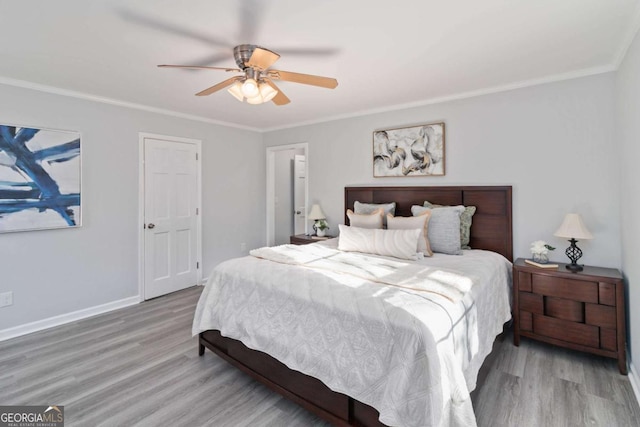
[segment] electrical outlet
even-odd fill
[[[241,252],[246,252],[247,250],[246,242],[245,244],[244,242],[240,244],[240,248]]]
[[[10,292],[7,292],[0,294],[0,307],[10,306],[13,305],[13,294],[10,290]]]

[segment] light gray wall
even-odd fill
[[[637,34],[616,76],[616,92],[617,144],[619,148],[619,161],[621,173],[621,205],[622,267],[627,283],[627,301],[630,347],[630,355],[635,367],[639,368],[640,363],[634,360],[636,355],[640,355],[640,314],[637,309],[640,305],[640,266],[638,259],[640,252],[640,223],[638,219],[640,215],[640,170],[638,163],[640,156],[640,34]]]
[[[613,135],[614,74],[608,73],[595,76],[558,82],[466,99],[269,132],[263,136],[267,146],[305,141],[309,143],[308,156],[310,203],[320,203],[328,217],[332,230],[344,220],[343,186],[363,184],[384,185],[513,185],[514,252],[516,257],[528,256],[531,241],[542,239],[559,248],[551,255],[551,260],[566,261],[564,250],[569,243],[553,236],[566,213],[575,211],[580,213],[596,239],[579,243],[585,254],[581,261],[587,264],[620,267],[619,173]],[[418,178],[372,178],[372,130],[439,121],[446,122],[446,176]]]
[[[265,158],[262,136],[258,133],[35,91],[0,85],[0,123],[17,124],[82,132],[82,170],[83,226],[79,228],[0,234],[0,292],[14,291],[14,306],[0,308],[0,330],[27,323],[127,298],[138,294],[138,131],[198,139],[202,139],[203,215],[203,271],[205,278],[214,266],[223,260],[241,255],[240,244],[244,242],[249,249],[264,245],[264,192]]]

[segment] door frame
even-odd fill
[[[145,217],[145,169],[144,167],[145,139],[148,138],[191,144],[195,145],[198,160],[196,164],[196,204],[198,212],[196,220],[196,231],[197,251],[196,258],[199,265],[197,269],[197,285],[202,284],[202,214],[202,178],[201,156],[202,141],[195,139],[156,134],[145,132],[139,132],[139,167],[138,218],[138,282],[139,302],[144,301],[145,271],[145,235],[144,231]]]
[[[266,243],[268,247],[274,245],[275,239],[275,153],[279,151],[302,148],[304,152],[307,167],[305,173],[305,209],[308,210],[309,198],[309,147],[307,142],[289,144],[272,146],[266,148]],[[305,234],[309,233],[309,228],[308,221],[305,221]]]

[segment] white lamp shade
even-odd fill
[[[254,105],[261,104],[265,101],[259,91],[258,93],[255,97],[247,98],[247,103]]]
[[[242,92],[246,98],[252,98],[259,94],[259,89],[256,80],[252,79],[253,78],[247,78],[242,85]]]
[[[263,99],[263,102],[267,102],[274,98],[278,92],[274,89],[268,84],[264,83],[260,83],[260,93]]]
[[[324,213],[318,204],[314,204],[309,212],[307,217],[312,220],[315,220],[326,219],[326,217]]]
[[[242,90],[242,83],[238,82],[235,82],[228,90],[228,92],[241,102],[243,101],[244,97]]]
[[[571,239],[572,238],[578,240],[593,239],[593,236],[586,227],[579,214],[573,213],[568,213],[565,217],[563,222],[559,228],[554,234],[554,236]]]

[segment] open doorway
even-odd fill
[[[308,195],[308,176],[307,172],[308,156],[306,143],[267,147],[267,245],[271,246],[289,243],[290,236],[296,234],[306,234],[308,225],[306,219]]]

